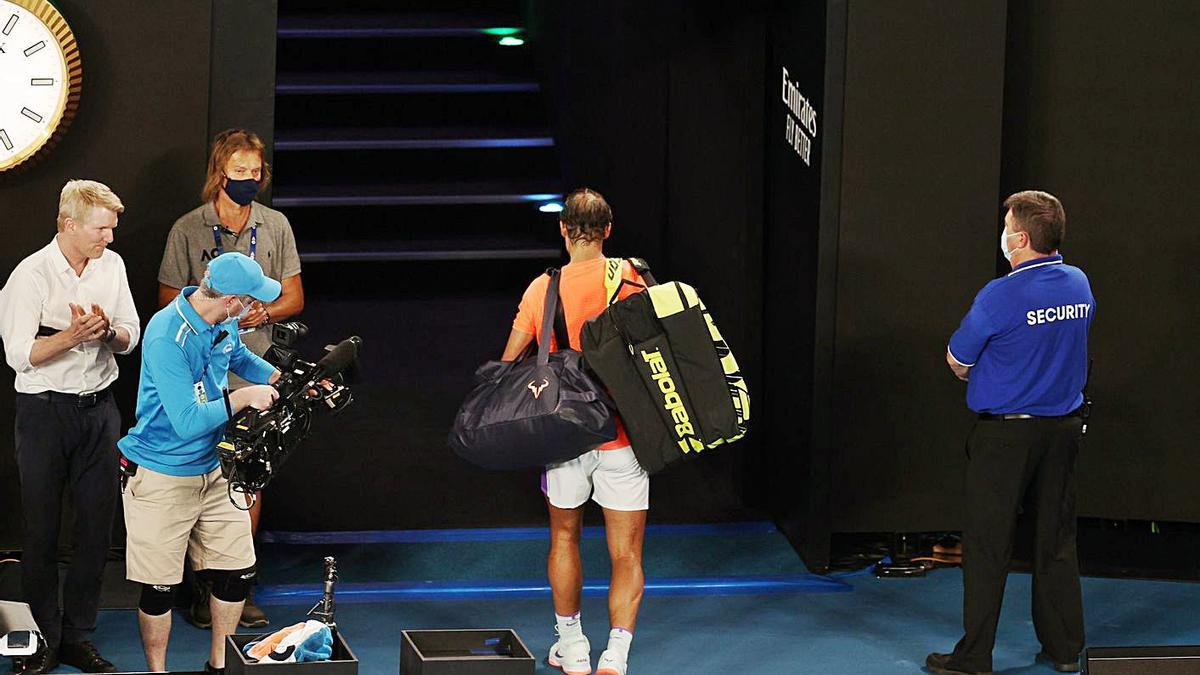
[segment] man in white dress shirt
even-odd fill
[[[15,370],[15,443],[25,525],[22,562],[22,590],[46,643],[41,652],[27,663],[25,673],[49,672],[60,661],[86,672],[116,672],[112,664],[102,657],[89,639],[95,627],[102,578],[119,491],[117,441],[121,433],[121,419],[109,389],[119,374],[114,354],[129,354],[139,341],[140,327],[121,256],[107,249],[124,208],[119,198],[104,184],[73,179],[61,191],[56,238],[24,260],[13,270],[0,294],[0,331],[8,364]],[[58,600],[59,580],[57,557],[62,497],[69,484],[75,505],[74,554],[66,578],[61,611]]]

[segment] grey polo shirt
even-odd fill
[[[198,284],[206,269],[209,261],[218,254],[213,235],[213,224],[219,227],[221,242],[225,252],[235,251],[250,255],[251,228],[256,226],[257,240],[255,257],[267,276],[282,281],[301,273],[301,265],[293,231],[287,218],[280,212],[252,201],[249,220],[240,233],[234,233],[221,226],[214,204],[210,202],[190,211],[175,222],[168,236],[158,276],[159,282],[176,289]],[[256,354],[263,355],[270,346],[270,326],[265,326],[241,335],[244,343]]]

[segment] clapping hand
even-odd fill
[[[93,303],[91,306],[91,313],[102,318],[104,322],[105,333],[112,329],[112,325],[111,320],[100,306]]]
[[[92,305],[93,309],[92,313],[87,312],[80,306],[70,302],[70,307],[72,318],[71,324],[65,331],[76,345],[103,338],[109,330],[109,323],[108,319],[97,305]]]

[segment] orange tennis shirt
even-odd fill
[[[605,278],[605,257],[569,264],[561,268],[561,273],[559,294],[564,312],[569,342],[572,349],[581,351],[580,333],[584,322],[600,314],[607,306]],[[543,274],[531,282],[523,296],[512,326],[515,330],[534,335],[540,343],[545,297],[550,277]],[[619,292],[619,299],[624,299],[644,289],[644,281],[628,261],[622,260],[621,278],[640,285],[623,284]],[[612,450],[628,446],[630,442],[620,417],[614,414],[617,431],[616,439],[599,446],[598,450]],[[558,348],[552,334],[550,339],[551,352]]]

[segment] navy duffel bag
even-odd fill
[[[604,389],[587,370],[580,352],[567,348],[549,352],[551,330],[559,330],[557,345],[568,345],[559,299],[559,271],[551,268],[544,309],[541,336],[535,358],[530,358],[529,350],[514,362],[488,361],[476,371],[476,386],[467,397],[456,416],[448,441],[451,448],[465,460],[487,469],[515,469],[544,466],[573,459],[615,438],[614,404]]]

